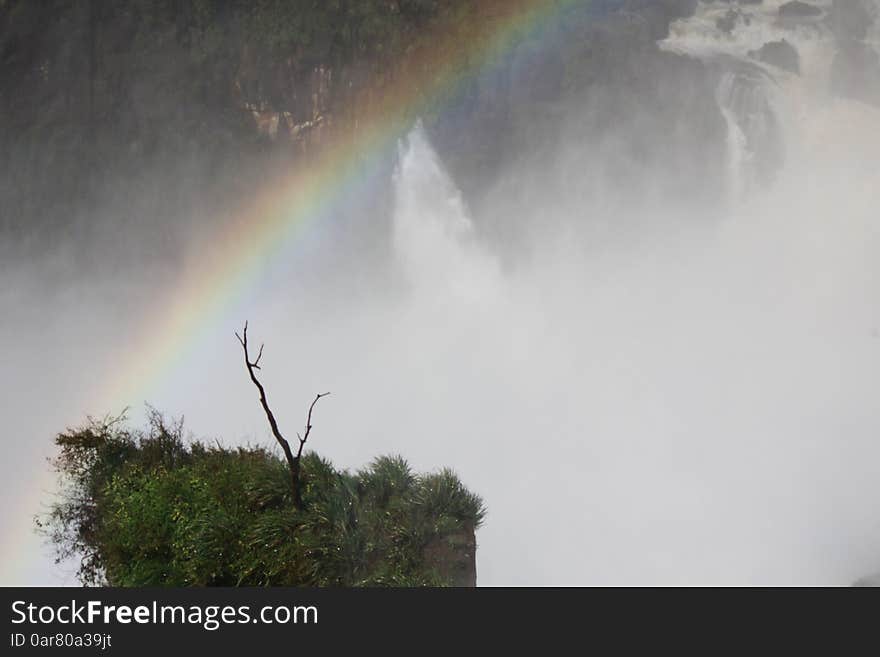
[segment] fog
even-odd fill
[[[51,437],[64,427],[129,406],[132,424],[142,420],[144,401],[185,421],[193,435],[237,443],[273,444],[233,335],[247,318],[253,341],[266,343],[262,378],[283,430],[298,430],[315,392],[333,392],[317,409],[309,446],[342,467],[358,468],[379,454],[400,453],[419,471],[451,466],[488,504],[488,520],[478,532],[477,571],[479,585],[670,584],[846,584],[880,569],[880,403],[880,211],[880,107],[830,91],[834,39],[825,24],[784,26],[770,17],[781,2],[767,2],[730,38],[716,33],[717,3],[702,4],[696,17],[677,23],[663,49],[697,58],[715,78],[726,131],[721,181],[688,177],[692,195],[668,182],[691,152],[641,157],[624,148],[633,124],[616,126],[600,143],[587,137],[595,101],[585,97],[569,102],[549,152],[512,163],[473,205],[464,196],[421,122],[399,144],[381,242],[359,251],[332,221],[316,221],[198,336],[198,340],[136,399],[118,399],[107,392],[166,305],[183,270],[199,266],[208,229],[187,229],[175,262],[133,255],[139,266],[112,264],[86,273],[59,254],[23,262],[11,256],[2,266],[0,333],[3,368],[0,396],[4,401],[3,528],[3,584],[73,584],[73,566],[52,564],[51,552],[32,531],[31,518],[52,496]],[[746,53],[782,35],[799,49],[801,76],[750,61]],[[730,85],[751,84],[746,104]]]

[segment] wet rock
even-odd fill
[[[460,531],[446,536],[433,538],[423,549],[423,557],[426,563],[453,587],[476,587],[476,563],[475,558],[476,542],[473,528],[468,527]]]
[[[749,53],[750,57],[771,65],[796,74],[800,74],[800,59],[798,51],[791,43],[784,39],[767,43],[759,49]]]
[[[834,0],[828,19],[829,24],[837,39],[838,51],[832,62],[831,76],[832,88],[838,95],[874,104],[880,105],[880,54],[868,38],[871,30],[875,23],[880,20],[880,6],[872,0]]]
[[[437,151],[476,217],[480,215],[486,194],[497,187],[512,166],[544,167],[536,162],[552,162],[560,130],[583,130],[583,139],[598,142],[616,134],[639,157],[626,159],[648,169],[661,169],[668,173],[667,190],[687,185],[691,190],[694,176],[709,178],[715,164],[723,161],[726,125],[714,99],[714,81],[700,61],[659,51],[656,40],[668,34],[670,22],[695,10],[696,0],[599,0],[574,4],[544,28],[556,34],[551,38],[518,44],[501,68],[469,80],[453,110],[427,118],[424,124]],[[682,166],[675,167],[649,162],[644,153],[682,154]],[[614,173],[608,185],[619,185],[623,194],[636,173]],[[687,156],[699,152],[699,163]],[[589,107],[572,114],[573,107]]]
[[[811,18],[818,17],[823,15],[823,10],[815,6],[800,0],[793,0],[782,5],[779,10],[780,17],[786,19]]]
[[[647,26],[653,39],[658,40],[665,38],[669,35],[669,25],[672,20],[683,17],[691,16],[695,11],[698,5],[698,0],[626,0],[621,5],[620,10],[637,15]]]
[[[846,39],[864,40],[867,36],[870,28],[877,18],[871,10],[868,0],[834,0],[830,16],[831,26],[838,39]]]
[[[833,90],[839,95],[880,106],[880,54],[868,44],[857,40],[842,40],[839,45],[839,50],[832,63],[831,76]]]
[[[750,20],[739,11],[734,9],[731,9],[726,12],[727,13],[716,21],[716,25],[719,30],[727,34],[731,34],[736,27],[741,21],[747,24]]]

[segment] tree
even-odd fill
[[[355,474],[340,470],[310,451],[302,456],[304,510],[293,509],[288,464],[262,447],[229,448],[185,439],[182,422],[170,422],[151,409],[145,430],[129,429],[124,417],[88,421],[84,426],[64,432],[55,439],[60,451],[53,464],[61,477],[60,492],[38,525],[54,546],[59,561],[78,560],[80,581],[87,585],[140,586],[380,586],[471,585],[475,582],[474,533],[485,513],[481,499],[467,490],[451,470],[417,476],[401,457],[380,457]]]
[[[264,345],[261,344],[256,360],[251,361],[248,349],[247,322],[245,322],[242,334],[235,334],[241,344],[244,354],[244,360],[251,379],[258,390],[260,402],[269,423],[273,436],[283,450],[290,474],[295,509],[302,510],[303,506],[301,475],[301,461],[303,450],[308,439],[312,428],[311,420],[315,404],[323,397],[329,396],[330,392],[317,394],[309,407],[305,428],[302,435],[298,434],[299,444],[296,455],[294,455],[289,443],[281,433],[274,415],[268,404],[266,393],[264,387],[256,376],[256,371],[261,369],[259,364],[263,354]]]

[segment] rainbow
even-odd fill
[[[112,375],[98,386],[91,408],[113,413],[146,400],[166,381],[171,379],[205,332],[248,293],[266,270],[282,254],[286,254],[307,226],[324,216],[333,216],[326,210],[350,193],[374,163],[403,137],[417,117],[453,104],[466,84],[501,63],[516,44],[539,33],[561,10],[587,0],[501,0],[487,3],[479,25],[470,27],[474,37],[463,42],[460,33],[439,28],[426,40],[430,46],[408,58],[406,70],[393,81],[377,89],[357,107],[359,119],[354,128],[337,130],[306,168],[297,168],[272,181],[257,197],[237,213],[163,301],[146,313],[125,360],[116,363]],[[9,569],[33,559],[31,516],[27,514],[21,527],[6,528],[4,543],[1,553],[6,557],[4,583],[16,579]],[[21,494],[27,510],[32,500],[41,499],[51,486],[49,472],[35,476],[34,489]]]
[[[117,370],[118,375],[106,383],[98,398],[110,410],[140,403],[169,376],[185,354],[198,342],[204,328],[211,325],[238,299],[243,297],[262,273],[281,253],[286,253],[305,228],[357,184],[373,162],[405,134],[414,118],[453,102],[466,82],[494,67],[518,43],[539,31],[560,11],[579,0],[508,0],[489,4],[494,7],[481,27],[480,36],[462,50],[459,34],[437,33],[430,49],[417,54],[405,73],[380,92],[381,99],[366,109],[355,128],[334,137],[307,169],[293,171],[267,186],[266,190],[230,223],[166,301],[161,304],[160,325],[144,322],[142,335],[134,339],[131,360]],[[424,89],[426,76],[433,81],[429,89]]]

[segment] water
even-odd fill
[[[570,105],[556,156],[539,170],[512,166],[503,189],[529,188],[515,204],[493,194],[481,214],[469,207],[420,125],[401,144],[393,180],[387,261],[379,265],[338,260],[330,238],[309,241],[310,262],[351,274],[351,289],[331,289],[318,272],[258,290],[210,327],[177,375],[148,401],[186,419],[196,435],[272,445],[231,332],[249,317],[254,341],[266,341],[263,377],[282,426],[294,431],[316,391],[334,392],[319,409],[310,445],[342,467],[357,467],[380,453],[402,453],[420,470],[452,465],[489,506],[488,522],[478,535],[478,579],[481,584],[845,584],[880,569],[880,440],[880,257],[876,190],[880,188],[880,110],[833,93],[831,62],[839,44],[824,21],[782,25],[775,19],[780,1],[741,7],[753,16],[727,36],[715,24],[729,3],[702,4],[695,17],[676,23],[664,48],[705,61],[727,129],[725,194],[695,211],[687,198],[664,189],[662,171],[625,165],[627,198],[610,201],[589,175],[609,162],[636,165],[625,134],[610,133],[600,148],[567,127],[594,110],[589,103]],[[110,377],[143,308],[153,308],[171,274],[85,285],[72,281],[50,298],[25,268],[1,300],[26,311],[0,323],[14,377],[3,384],[16,440],[8,456],[8,521],[39,510],[27,488],[45,469],[48,435],[90,413],[118,411],[87,407],[88,380]],[[52,567],[34,539],[25,538],[10,553],[3,583],[71,581],[68,570]],[[797,47],[801,60],[801,76],[755,61],[748,53],[782,37]],[[529,257],[502,259],[505,220],[528,227]],[[500,217],[492,234],[482,230],[485,216]],[[40,499],[52,488],[42,480]]]
[[[471,317],[461,306],[443,318],[475,320],[448,363],[431,371],[450,387],[434,393],[430,408],[441,418],[457,418],[426,431],[435,440],[468,440],[467,471],[485,484],[493,515],[479,538],[482,583],[847,583],[880,567],[880,518],[876,515],[879,414],[875,398],[880,360],[880,272],[876,257],[880,243],[875,195],[880,173],[880,111],[832,93],[831,64],[838,45],[823,21],[778,22],[778,1],[751,10],[751,23],[725,36],[714,27],[720,8],[704,5],[694,18],[679,22],[663,47],[703,59],[717,77],[717,100],[728,125],[728,193],[698,226],[682,222],[679,199],[669,198],[647,210],[638,201],[609,213],[580,195],[577,168],[564,171],[573,179],[518,209],[533,227],[554,216],[617,228],[591,233],[586,245],[579,231],[533,231],[534,261],[507,272],[484,303],[492,311]],[[800,76],[754,60],[749,53],[783,37],[799,50]],[[421,201],[407,206],[406,214],[431,220],[438,208],[463,208],[423,196],[414,157],[397,182]],[[474,263],[444,256],[449,286]],[[559,162],[588,161],[589,145],[562,147]],[[453,400],[462,395],[465,421],[459,421]],[[445,253],[450,241],[439,240],[437,253]],[[468,377],[456,376],[457,367],[468,367]],[[425,318],[420,335],[432,332]]]

